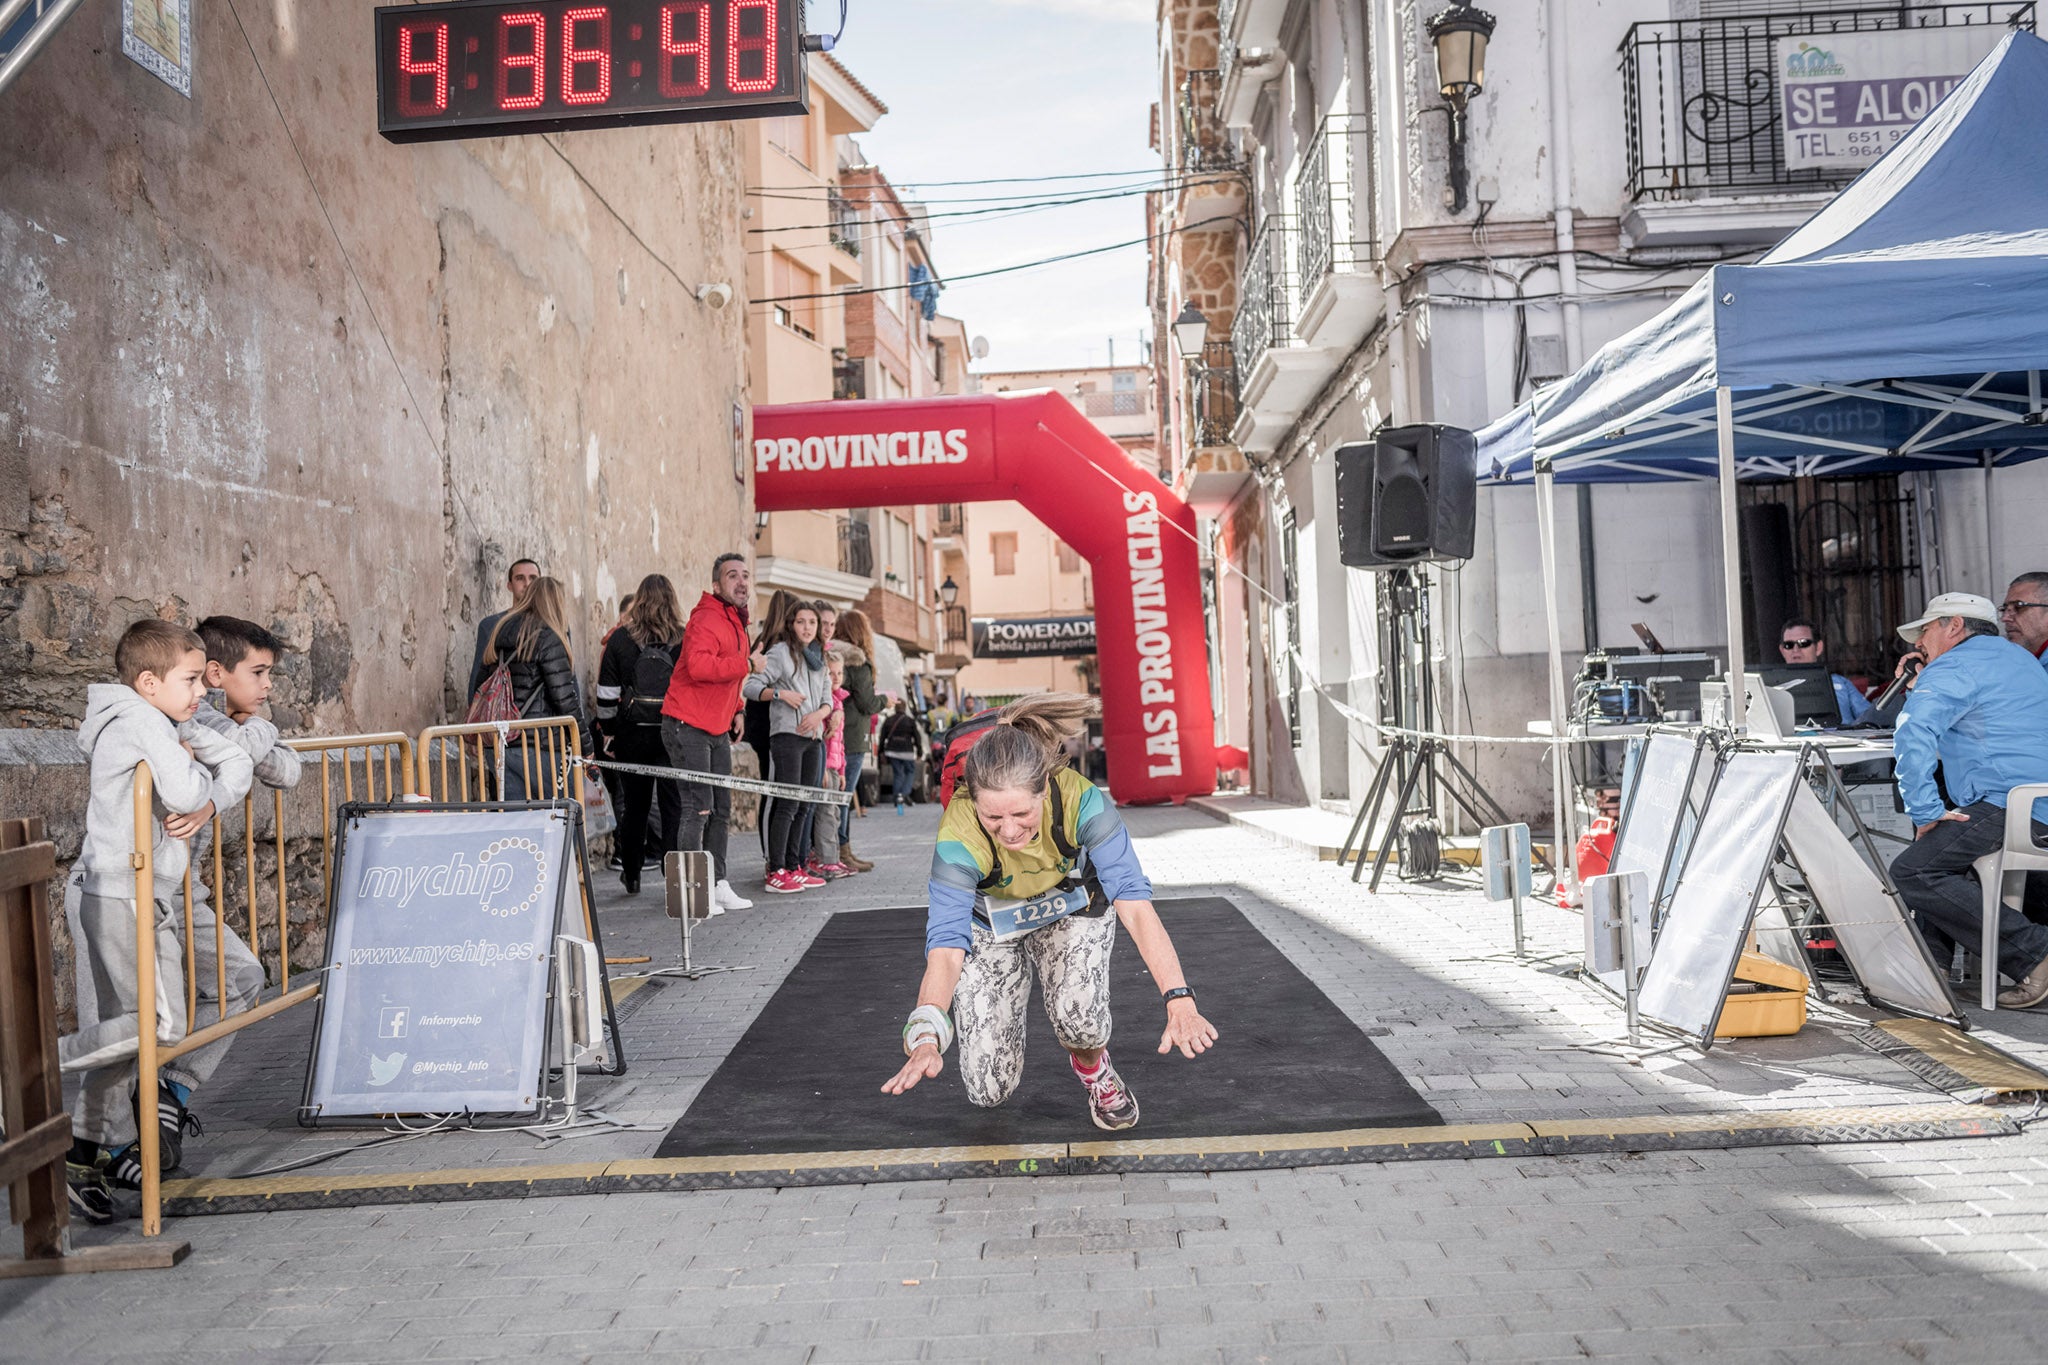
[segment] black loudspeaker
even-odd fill
[[[1472,431],[1435,424],[1383,429],[1373,443],[1345,446],[1336,450],[1341,561],[1348,566],[1368,568],[1470,558],[1474,547],[1476,499],[1476,440]]]

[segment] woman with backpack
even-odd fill
[[[654,574],[643,578],[619,627],[607,639],[598,674],[597,711],[611,740],[612,755],[622,763],[669,767],[669,756],[662,737],[662,708],[676,665],[684,624],[674,587],[666,575]],[[650,805],[659,804],[660,842],[655,859],[676,847],[682,795],[676,782],[640,774],[620,774],[622,797],[616,839],[621,865],[620,879],[627,895],[638,895],[644,863]]]
[[[881,1089],[898,1096],[942,1071],[942,1055],[958,1031],[962,1079],[971,1102],[980,1108],[1001,1104],[1021,1081],[1031,979],[1035,974],[1052,1028],[1088,1098],[1091,1119],[1100,1129],[1121,1131],[1138,1123],[1139,1105],[1109,1059],[1111,954],[1120,922],[1162,994],[1166,1020],[1157,1051],[1193,1057],[1215,1043],[1218,1033],[1200,1013],[1153,901],[1153,888],[1137,860],[1128,832],[1107,796],[1068,765],[1065,747],[1097,709],[1093,698],[1051,692],[1011,702],[964,757],[961,788],[941,818],[928,889],[927,964],[916,1004],[901,1034],[907,1062]]]
[[[892,712],[882,725],[878,738],[880,751],[891,767],[891,785],[897,815],[903,814],[906,799],[914,796],[915,770],[919,755],[919,728],[915,718],[909,714],[906,702],[899,698],[894,701]]]
[[[763,670],[746,678],[742,693],[750,699],[768,699],[772,779],[778,783],[822,789],[825,726],[833,710],[822,642],[818,638],[818,613],[810,603],[799,601],[766,655]],[[825,885],[825,879],[805,871],[806,849],[800,841],[803,810],[814,803],[777,799],[769,818],[765,890],[782,895]]]
[[[864,612],[852,608],[840,616],[833,650],[845,660],[844,741],[846,752],[846,788],[857,800],[861,776],[872,751],[872,721],[881,708],[881,701],[875,690],[874,649],[871,627]],[[853,801],[839,811],[839,862],[858,872],[872,870],[873,864],[857,856],[851,846]]]
[[[524,598],[499,621],[483,653],[484,680],[471,703],[469,718],[473,721],[566,717],[576,721],[581,756],[590,757],[593,739],[583,708],[570,652],[566,594],[558,580],[544,576],[536,579]],[[567,798],[572,788],[562,782],[560,774],[527,773],[527,749],[534,751],[536,766],[547,761],[548,744],[515,736],[505,747],[505,800],[527,801],[530,788],[537,788],[541,799]]]

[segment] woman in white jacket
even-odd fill
[[[750,700],[769,700],[771,771],[773,781],[822,789],[824,745],[823,733],[833,707],[816,610],[806,604],[791,614],[780,636],[766,652],[766,668],[744,681],[742,694]],[[770,813],[765,890],[784,895],[823,885],[824,880],[805,873],[799,814],[808,803],[776,800]]]

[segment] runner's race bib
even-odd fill
[[[996,942],[1010,941],[1047,926],[1089,907],[1089,894],[1085,887],[1061,887],[1036,898],[1022,901],[983,897],[984,907],[990,933]]]

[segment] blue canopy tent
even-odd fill
[[[2048,366],[2048,41],[2015,31],[1909,133],[1830,203],[1753,265],[1716,265],[1666,311],[1602,348],[1580,370],[1479,432],[1479,469],[1498,483],[1537,482],[1551,638],[1552,724],[1562,726],[1562,664],[1556,610],[1549,482],[1719,480],[1731,673],[1744,670],[1734,480],[1831,474],[1992,468],[2048,454],[2041,374]],[[1742,688],[1731,688],[1732,722],[1742,726]]]

